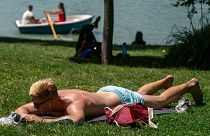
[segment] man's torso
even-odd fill
[[[42,113],[57,116],[57,117],[67,115],[67,109],[69,106],[74,107],[83,107],[85,108],[81,110],[84,110],[86,120],[94,118],[104,114],[104,107],[109,106],[107,107],[112,107],[117,105],[120,104],[120,98],[115,94],[111,92],[100,92],[94,93],[76,89],[72,89],[68,90],[59,90],[58,93],[59,94],[63,97],[60,98],[63,100],[59,101],[53,100],[52,101],[45,104],[40,107],[40,113]]]
[[[27,10],[28,11],[25,11],[22,17],[22,24],[30,24],[31,23],[29,19],[31,17],[33,17],[33,13],[31,11]]]

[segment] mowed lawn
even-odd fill
[[[28,95],[29,88],[32,83],[40,79],[50,77],[54,79],[58,88],[78,88],[93,92],[97,91],[101,87],[107,85],[115,85],[125,87],[134,90],[146,83],[154,81],[164,77],[169,74],[175,75],[174,86],[189,81],[193,76],[199,79],[201,88],[203,92],[205,105],[200,107],[196,107],[190,95],[184,95],[191,100],[192,105],[185,114],[173,114],[155,115],[153,119],[154,122],[158,123],[158,129],[154,129],[147,126],[140,128],[136,128],[130,129],[107,124],[105,121],[92,123],[63,125],[59,124],[31,123],[18,126],[0,126],[0,135],[34,136],[44,136],[48,135],[53,136],[87,136],[99,135],[101,136],[112,135],[131,136],[142,135],[155,136],[159,135],[176,136],[193,136],[210,136],[210,71],[205,71],[193,69],[173,67],[168,67],[161,63],[166,48],[160,47],[147,47],[141,48],[137,46],[135,48],[130,46],[128,51],[130,58],[124,59],[114,58],[113,64],[108,66],[97,63],[101,60],[87,59],[74,59],[75,47],[75,43],[59,42],[29,41],[27,42],[16,41],[11,42],[7,41],[0,41],[0,116],[7,116],[10,112],[15,110],[19,106],[32,100]],[[120,49],[115,46],[113,53],[115,57],[120,52]],[[170,106],[175,107],[177,103],[175,103]]]

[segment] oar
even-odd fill
[[[54,40],[57,40],[57,36],[56,32],[54,28],[53,21],[51,19],[50,15],[47,13],[45,14],[48,22],[52,31]]]

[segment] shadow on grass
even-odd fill
[[[117,56],[113,56],[113,60],[111,64],[112,65],[120,66],[137,67],[156,68],[162,68],[171,67],[163,62],[165,62],[165,61],[163,57],[153,56],[131,56],[127,58],[122,58]],[[133,46],[129,47],[129,51],[135,51],[140,50],[144,52],[145,49],[145,51],[149,49],[155,50],[158,49],[165,49],[169,47],[157,45],[146,46],[132,45]],[[73,61],[80,64],[85,63],[101,64],[101,58],[76,58],[72,57],[68,59],[71,61]],[[118,50],[119,52],[119,47],[117,46],[113,46],[113,50]]]
[[[156,56],[152,55],[148,56],[149,55],[144,56],[143,55],[139,56],[131,56],[127,58],[122,58],[115,56],[113,56],[113,62],[109,65],[125,66],[132,67],[136,67],[155,68],[186,68],[195,70],[210,70],[210,66],[205,68],[192,67],[186,63],[187,64],[175,64],[171,62],[175,61],[171,59],[163,56]],[[141,46],[137,45],[133,45],[127,50],[132,51],[141,51],[142,53],[146,52],[150,52],[150,53],[154,51],[155,54],[160,52],[158,50],[162,51],[163,50],[165,51],[169,49],[174,46],[167,46],[153,45]],[[72,58],[74,57],[70,58],[70,61],[73,61],[77,63],[88,63],[101,64],[101,58]],[[117,46],[113,46],[113,50],[118,50],[119,52],[119,47]],[[155,51],[156,49],[157,51],[157,52]]]
[[[162,68],[171,67],[168,65],[164,64],[164,59],[160,57],[143,56],[132,56],[128,58],[121,58],[114,56],[113,59],[113,63],[112,61],[111,65],[121,66],[136,67],[157,68]],[[80,64],[86,63],[101,64],[101,59],[99,58],[77,58],[71,57],[70,60]]]
[[[210,68],[196,68],[185,65],[172,65],[170,61],[165,59],[165,58],[160,57],[146,56],[132,56],[128,58],[119,58],[115,56],[114,58],[113,56],[113,61],[110,65],[122,66],[133,67],[137,67],[154,68],[186,68],[194,70],[202,70],[206,71],[210,70]],[[101,59],[99,58],[76,58],[72,57],[68,59],[71,61],[75,61],[73,62],[81,64],[84,63],[101,64]]]

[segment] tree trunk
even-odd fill
[[[113,0],[104,0],[104,23],[103,32],[102,45],[101,49],[102,47],[102,52],[101,56],[102,64],[108,65],[109,64],[112,62],[112,48],[113,36],[113,32],[114,16],[114,4]]]

